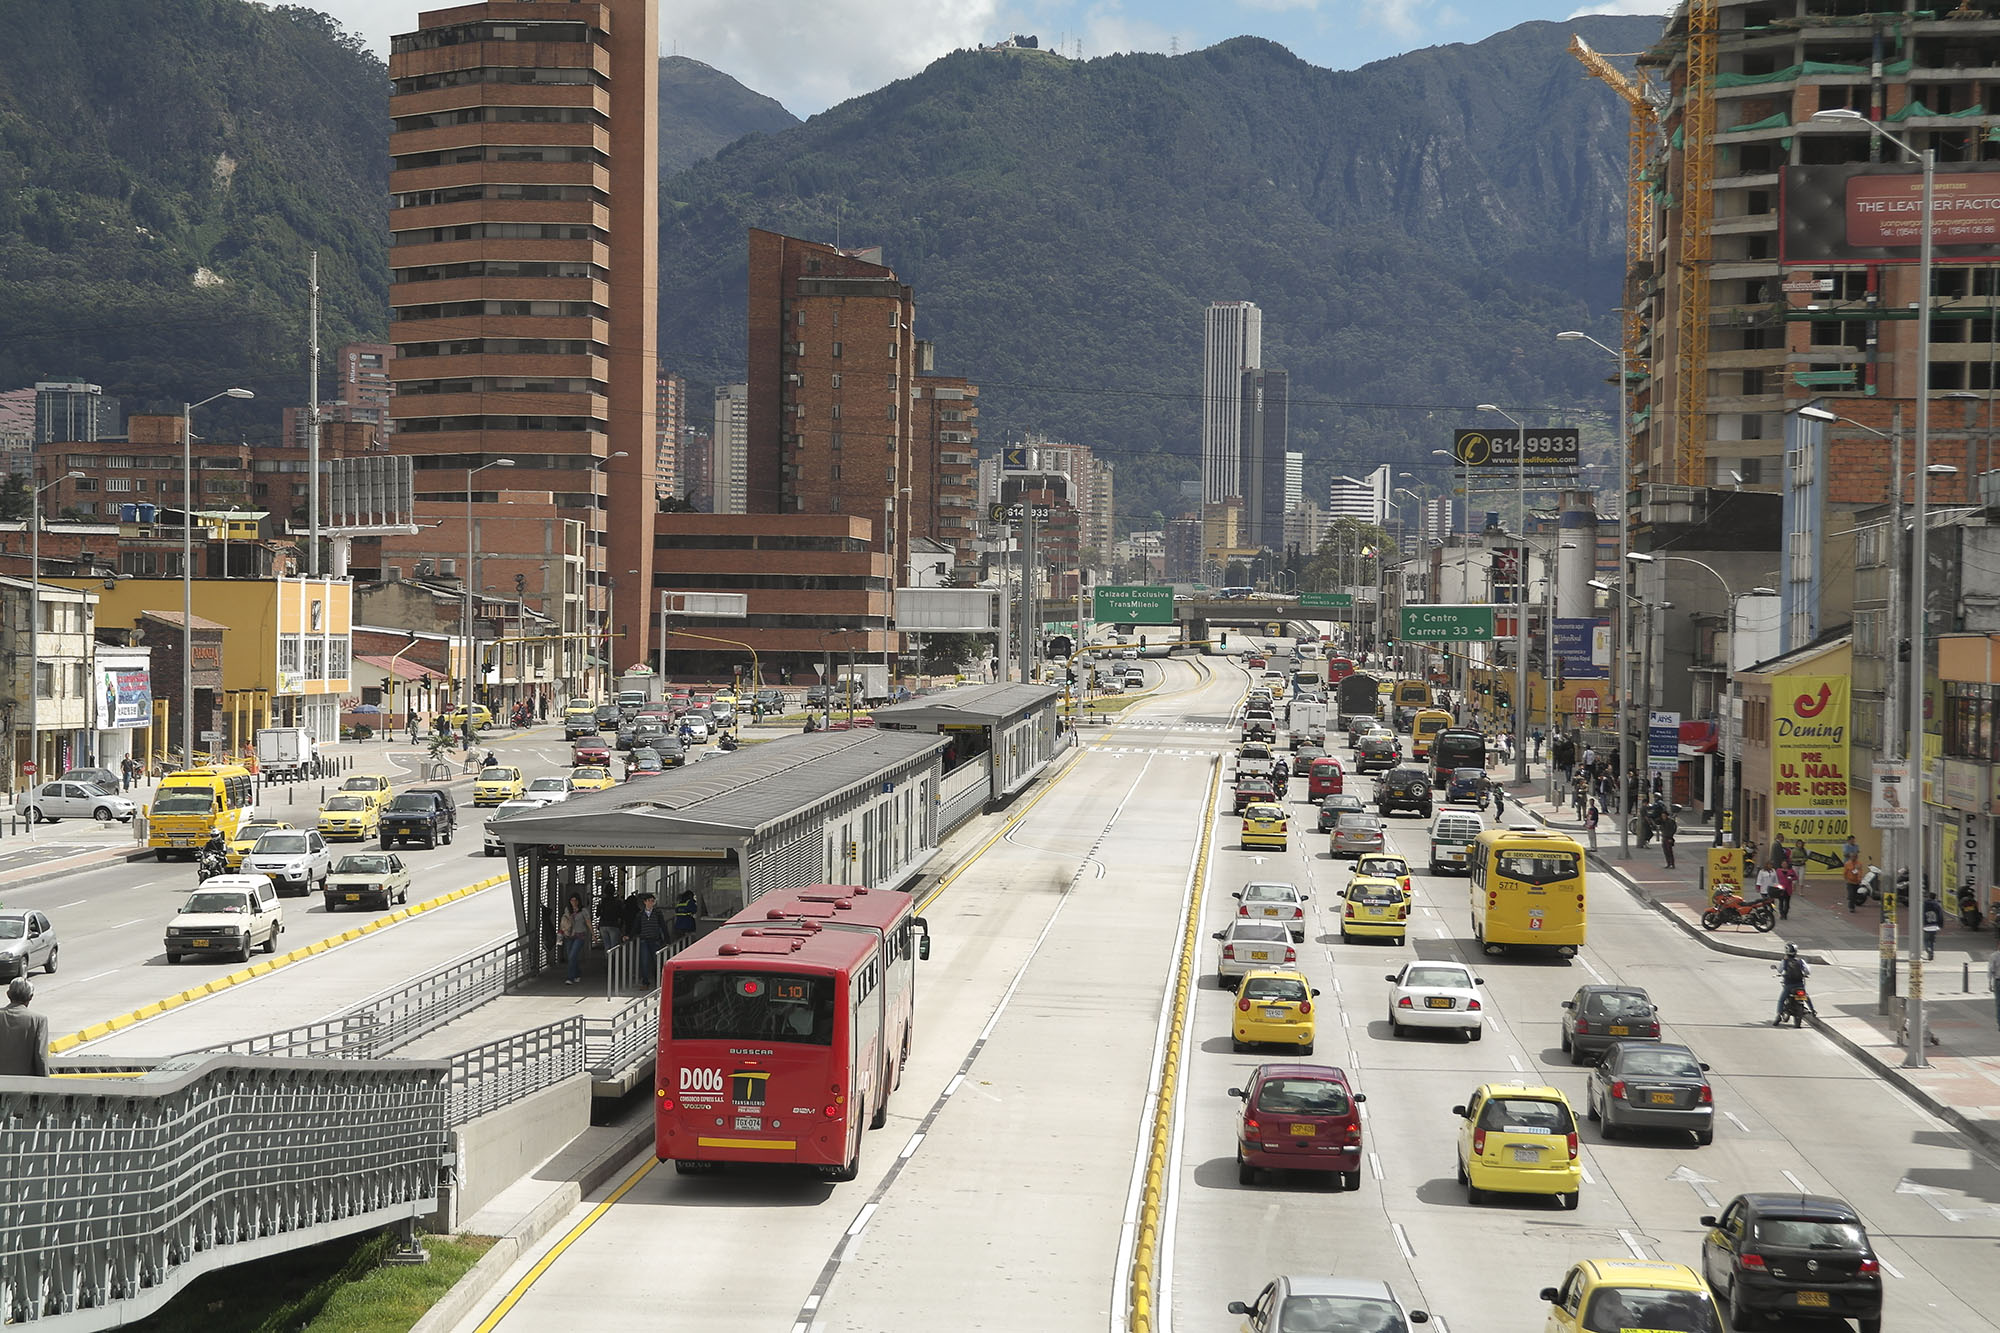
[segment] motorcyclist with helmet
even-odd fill
[[[1787,1001],[1794,992],[1805,990],[1806,981],[1810,974],[1810,967],[1798,953],[1796,945],[1786,944],[1784,958],[1777,966],[1781,976],[1781,990],[1778,999],[1777,1014],[1772,1026],[1781,1026],[1785,1018]],[[1806,1003],[1808,1011],[1817,1015],[1808,995]]]
[[[227,845],[220,831],[215,831],[197,855],[197,883],[227,872]]]

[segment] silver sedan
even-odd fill
[[[54,822],[63,818],[91,818],[104,823],[113,821],[130,822],[138,808],[134,802],[115,791],[91,782],[56,780],[22,792],[15,799],[16,812],[27,817],[33,822]]]

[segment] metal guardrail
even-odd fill
[[[292,1028],[205,1047],[174,1058],[188,1059],[203,1055],[244,1055],[291,1059],[329,1058],[340,1059],[371,1059],[387,1049],[380,1044],[380,1025],[372,1014],[349,1013]]]
[[[53,1090],[47,1080],[0,1077],[0,1323],[33,1323],[68,1333],[119,1327],[161,1307],[201,1272],[410,1219],[435,1210],[445,1158],[449,1068],[442,1062],[286,1061],[231,1055],[202,1055],[169,1061],[136,1078],[65,1080]]]
[[[612,1075],[621,1073],[653,1053],[657,1049],[660,993],[655,989],[608,1017],[585,1017],[583,1033],[585,1060],[591,1072]]]
[[[455,1127],[585,1070],[586,1064],[586,1019],[572,1017],[559,1022],[489,1042],[451,1057],[446,1124]]]
[[[532,975],[531,962],[518,937],[510,936],[453,960],[427,974],[351,1005],[342,1016],[369,1014],[380,1027],[378,1053],[393,1051],[503,994],[512,985]]]

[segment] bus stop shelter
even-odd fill
[[[1048,767],[1062,744],[1057,711],[1061,691],[1053,686],[1012,683],[966,686],[875,710],[872,715],[879,730],[940,736],[948,742],[942,756],[945,788],[943,825],[947,830],[991,801],[1004,800],[1027,786]]]
[[[724,919],[767,891],[818,883],[846,883],[893,890],[910,882],[939,846],[942,755],[950,741],[937,735],[861,729],[796,735],[710,755],[699,762],[491,821],[487,831],[505,846],[518,931],[538,971],[556,961],[555,924],[570,893],[578,893],[594,914],[606,903],[650,892],[669,905],[684,886],[694,888],[705,919]]]

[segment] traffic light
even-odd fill
[[[1566,686],[1564,665],[1565,666],[1563,658],[1559,654],[1554,657],[1553,668],[1553,684],[1556,691],[1561,692]]]
[[[1219,646],[1223,648],[1227,648],[1227,629],[1219,631]]]
[[[1139,635],[1139,646],[1143,651],[1147,646],[1147,635]]]

